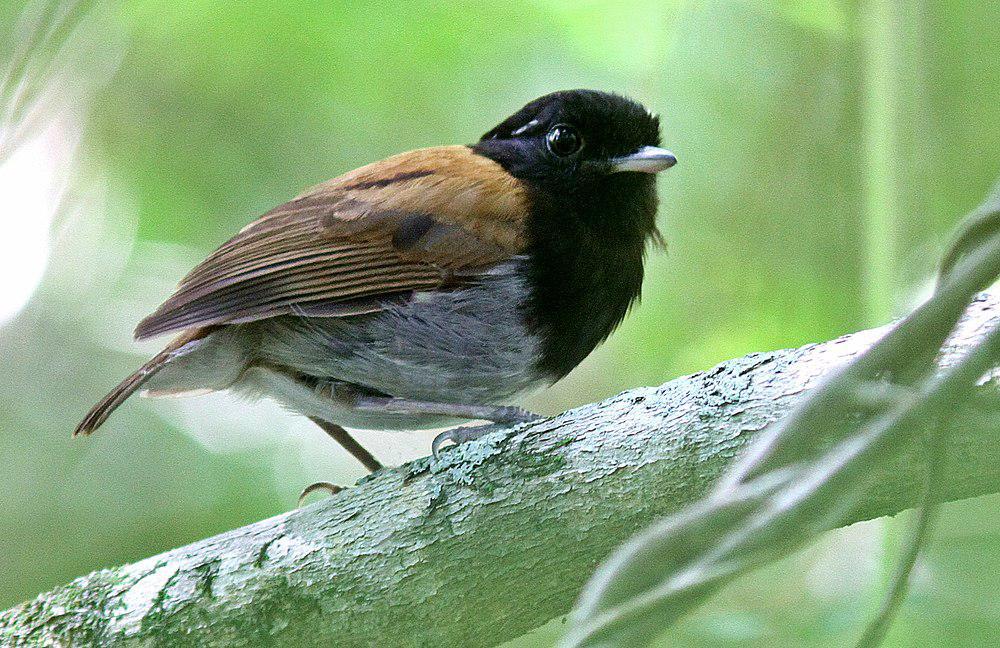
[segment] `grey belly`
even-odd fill
[[[408,300],[388,304],[384,310],[362,315],[329,318],[282,316],[246,325],[254,342],[255,368],[247,373],[244,388],[268,393],[294,410],[350,426],[367,427],[421,427],[449,424],[452,420],[394,415],[372,416],[326,402],[330,399],[303,393],[282,376],[268,374],[267,365],[277,365],[322,381],[348,383],[394,397],[424,401],[475,404],[507,403],[542,381],[536,370],[538,340],[525,329],[524,317],[526,289],[509,264],[467,286],[449,291],[418,293]]]

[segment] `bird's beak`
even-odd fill
[[[677,163],[676,157],[668,150],[653,146],[642,146],[635,153],[611,159],[613,173],[627,171],[649,173],[656,173],[668,169]]]

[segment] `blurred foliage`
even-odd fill
[[[155,346],[130,344],[130,326],[162,299],[185,270],[251,218],[314,183],[392,153],[416,147],[471,141],[529,99],[558,88],[592,87],[629,93],[663,116],[664,138],[681,163],[660,179],[661,224],[671,248],[650,258],[643,302],[616,335],[568,378],[531,404],[550,413],[640,384],[654,384],[740,354],[827,339],[906,311],[928,291],[935,264],[959,215],[969,210],[1000,170],[1000,4],[971,0],[712,0],[469,2],[219,2],[129,0],[106,24],[107,43],[126,35],[116,73],[94,78],[93,104],[78,112],[85,137],[75,159],[78,181],[71,210],[55,224],[47,276],[24,310],[0,330],[0,596],[3,607],[97,567],[131,560],[288,509],[301,485],[321,478],[348,482],[362,471],[312,427],[265,404],[248,409],[222,397],[129,403],[95,438],[70,442],[69,433],[86,408]],[[672,645],[841,645],[876,605],[883,537],[878,523],[841,531],[759,575],[742,579],[672,631]],[[1000,632],[995,573],[1000,573],[998,499],[945,507],[942,527],[887,645],[978,645]],[[428,452],[430,435],[371,435],[376,451],[392,461]],[[0,65],[18,43],[12,20],[26,8],[21,0],[0,1]],[[556,622],[520,644],[547,646],[562,629]],[[0,228],[19,217],[0,203]]]
[[[979,387],[1000,361],[1000,328],[994,327],[960,361],[940,372],[938,362],[945,342],[976,293],[994,283],[1000,273],[1000,184],[990,197],[970,218],[947,257],[934,295],[846,367],[832,373],[808,398],[754,441],[709,494],[682,511],[654,523],[623,544],[597,569],[578,601],[564,647],[645,646],[686,613],[699,606],[727,582],[786,555],[820,533],[843,524],[876,488],[888,465],[917,446],[916,460],[924,473],[916,523],[882,609],[857,642],[856,646],[879,646],[905,593],[915,561],[927,538],[937,500],[942,500],[945,471],[960,475],[963,466],[946,464],[949,428],[992,436],[996,429],[1000,400],[994,381]],[[958,424],[956,415],[969,400],[976,400],[973,416]],[[906,471],[896,467],[897,478]]]

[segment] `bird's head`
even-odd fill
[[[590,90],[570,90],[551,93],[532,101],[485,134],[473,147],[476,152],[499,163],[511,174],[553,201],[570,209],[556,208],[552,213],[565,213],[602,229],[609,225],[623,235],[622,224],[633,223],[632,231],[644,238],[657,235],[655,225],[656,204],[655,174],[676,164],[674,154],[660,147],[659,119],[639,103],[620,95]]]
[[[676,159],[670,151],[660,148],[659,120],[640,104],[619,95],[589,90],[572,90],[552,93],[532,101],[485,134],[474,147],[480,153],[497,161],[518,179],[548,188],[573,191],[618,181],[620,175],[634,182],[652,182],[652,175],[675,165]]]

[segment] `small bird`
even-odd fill
[[[73,435],[94,432],[120,404],[141,387],[148,396],[174,396],[229,390],[254,397],[268,397],[314,421],[372,472],[382,464],[341,427],[385,430],[439,427],[465,420],[518,422],[534,416],[512,404],[528,392],[561,379],[611,334],[640,295],[646,247],[661,240],[656,225],[657,199],[654,174],[676,164],[674,154],[660,147],[659,121],[640,104],[619,95],[588,90],[554,92],[529,103],[472,144],[417,149],[367,165],[316,186],[251,222],[182,279],[175,293],[135,328],[137,340],[168,333],[180,335],[95,405]],[[454,431],[448,438],[457,443],[467,440]]]

